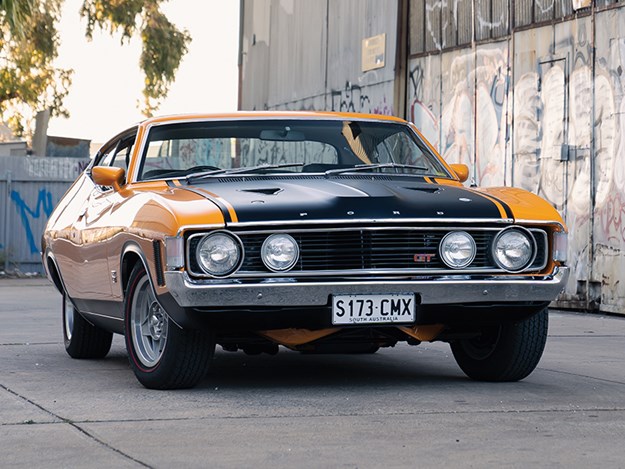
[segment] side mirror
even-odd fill
[[[94,166],[91,171],[91,176],[95,183],[101,186],[112,186],[115,191],[119,191],[125,179],[125,171],[123,168],[103,166]]]
[[[463,164],[451,164],[450,166],[458,178],[459,178],[460,182],[464,182],[468,179],[469,175],[469,168],[467,165]]]

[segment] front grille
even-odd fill
[[[445,268],[438,255],[438,246],[445,233],[393,231],[376,231],[357,230],[353,231],[304,233],[290,233],[300,246],[300,259],[292,270],[301,272],[331,270],[362,270],[432,268]],[[249,272],[266,270],[260,258],[260,249],[267,235],[262,234],[240,235],[245,247],[246,257],[241,270]],[[487,250],[494,233],[474,232],[472,234],[478,246],[478,255],[474,262],[474,265],[495,267],[489,263]]]
[[[300,250],[299,260],[291,270],[283,274],[270,272],[264,265],[260,257],[261,247],[265,239],[275,231],[251,232],[236,232],[244,246],[244,262],[235,276],[252,276],[260,274],[267,276],[316,274],[317,275],[336,273],[355,275],[367,273],[413,273],[439,271],[447,271],[454,273],[469,271],[502,271],[496,265],[492,257],[491,248],[492,240],[501,229],[495,228],[469,229],[468,228],[426,229],[402,228],[380,229],[379,228],[290,230],[280,231],[290,234],[298,243]],[[451,230],[462,230],[468,232],[475,240],[478,254],[470,265],[461,271],[449,269],[441,260],[438,251],[440,241]],[[532,229],[532,233],[538,246],[536,258],[528,270],[541,270],[547,263],[547,238],[544,230]],[[202,275],[194,256],[190,255],[190,272]],[[189,242],[190,252],[194,252],[200,237],[192,237]]]

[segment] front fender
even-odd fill
[[[531,221],[544,222],[547,224],[559,224],[567,232],[566,226],[561,216],[555,208],[548,202],[537,195],[523,189],[512,187],[494,187],[492,188],[480,188],[476,190],[496,198],[507,205],[511,210],[515,222]]]

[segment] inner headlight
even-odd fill
[[[493,249],[493,256],[497,264],[503,269],[512,272],[520,271],[528,266],[533,260],[536,254],[535,241],[531,234],[524,229],[516,228],[512,228],[501,231],[494,240]]]
[[[455,269],[459,269],[467,267],[474,260],[476,253],[476,244],[473,238],[469,233],[462,231],[453,231],[444,236],[440,244],[439,249],[440,255],[444,263],[449,267]]]
[[[261,250],[261,254],[262,260],[266,267],[273,271],[286,271],[293,267],[297,261],[299,256],[299,246],[293,237],[287,234],[272,234],[264,241]]]
[[[240,265],[242,258],[242,248],[240,242],[236,238],[229,234],[224,232],[217,232],[204,236],[197,245],[196,258],[201,268],[207,273],[214,276],[227,276],[236,270]]]

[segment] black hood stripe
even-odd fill
[[[235,223],[239,220],[233,206],[217,195],[205,190],[199,188],[191,187],[176,186],[172,184],[171,187],[177,187],[181,189],[189,191],[209,200],[215,204],[219,208],[226,223]]]
[[[480,193],[478,194],[488,199],[501,206],[505,214],[505,218],[502,213],[502,218],[514,219],[513,213],[511,209],[508,204],[503,201],[499,198],[495,197],[490,194]]]
[[[512,219],[513,217],[512,211],[508,205],[500,199],[489,194],[485,194],[481,192],[473,191],[475,193],[494,203],[498,208],[502,218]],[[428,177],[424,177],[424,180],[429,184],[437,184],[438,182],[433,181]]]

